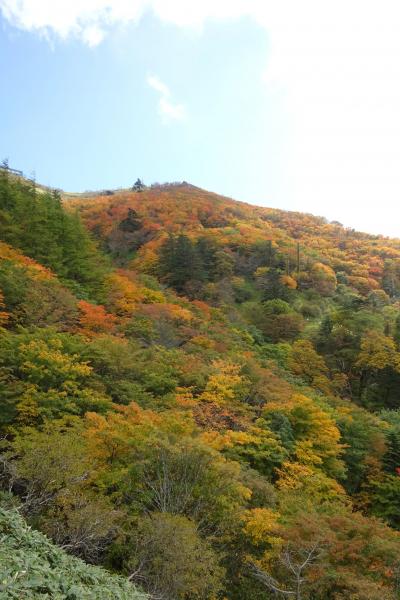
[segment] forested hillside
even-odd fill
[[[3,522],[13,505],[27,522],[67,553],[127,578],[110,585],[135,585],[159,600],[258,600],[282,597],[310,600],[392,600],[400,598],[400,241],[363,234],[309,215],[256,207],[212,194],[184,183],[71,198],[37,189],[34,183],[14,178],[0,169],[0,418],[1,438],[0,475]],[[0,553],[0,582],[5,594],[14,568]],[[34,544],[49,544],[39,533]],[[126,598],[138,597],[130,586]]]

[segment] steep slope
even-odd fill
[[[400,280],[399,241],[350,231],[317,217],[249,206],[180,183],[138,191],[64,198],[65,212],[56,194],[36,194],[35,186],[4,176],[0,181],[0,368],[1,488],[13,493],[29,523],[75,556],[124,574],[154,596],[172,600],[262,600],[274,586],[294,591],[293,571],[309,558],[301,580],[302,597],[308,600],[394,600],[398,594],[400,459]],[[69,231],[76,222],[78,237],[60,235],[60,224]],[[29,224],[28,205],[33,217],[29,236],[24,231]]]
[[[286,270],[307,270],[312,262],[322,261],[330,266],[347,282],[363,293],[380,287],[386,271],[390,270],[390,261],[400,258],[400,240],[357,232],[335,222],[329,223],[323,218],[302,213],[286,212],[282,210],[257,207],[220,196],[183,183],[152,187],[141,192],[117,192],[112,195],[84,197],[66,202],[68,206],[79,209],[86,224],[105,244],[107,248],[124,256],[139,248],[137,267],[143,261],[147,267],[147,261],[167,233],[185,233],[192,237],[206,236],[231,249],[245,257],[253,252],[261,242],[271,240],[279,251]],[[124,235],[124,228],[118,226],[128,218],[129,209],[134,210],[142,221],[140,236]]]

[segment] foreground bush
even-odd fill
[[[26,599],[83,600],[99,599],[106,600],[145,600],[147,596],[137,591],[127,580],[110,574],[102,568],[88,565],[79,559],[70,556],[49,542],[45,536],[29,527],[17,511],[0,508],[0,534],[1,538],[0,555],[0,599],[6,598],[22,600]]]

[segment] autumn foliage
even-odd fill
[[[32,184],[14,182],[3,171],[0,178],[0,425],[2,437],[0,460],[1,502],[18,503],[27,521],[75,556],[106,566],[135,582],[154,597],[170,600],[255,600],[268,597],[277,588],[293,596],[299,565],[305,565],[297,579],[302,599],[394,600],[398,593],[400,458],[400,241],[359,233],[311,215],[250,206],[183,184],[160,185],[102,195],[62,199],[56,194],[38,195]],[[25,236],[27,206],[32,208],[32,230]],[[61,242],[62,226],[68,234]]]

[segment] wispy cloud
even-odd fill
[[[148,85],[161,94],[162,97],[169,97],[170,95],[170,91],[167,85],[162,82],[157,76],[153,75],[148,75],[147,80]]]
[[[171,92],[167,85],[160,80],[156,75],[149,75],[147,78],[147,82],[149,86],[159,93],[158,107],[159,113],[165,123],[172,120],[177,121],[183,121],[186,117],[186,112],[185,108],[182,104],[176,103],[171,100]]]

